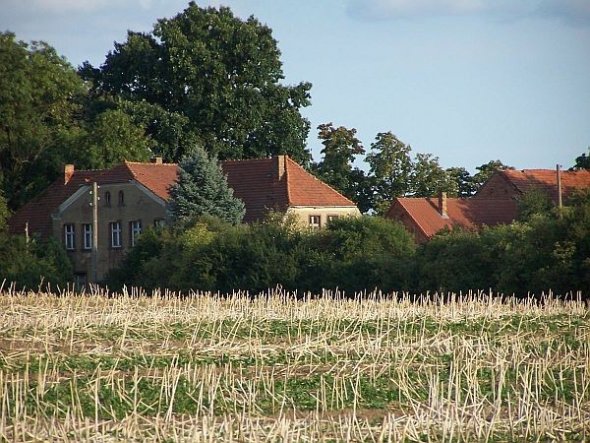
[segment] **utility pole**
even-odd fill
[[[93,234],[92,242],[92,279],[93,283],[96,283],[98,279],[98,272],[97,268],[98,262],[98,199],[98,186],[97,182],[93,182],[92,195],[92,236]]]
[[[561,165],[557,164],[556,166],[557,180],[558,202],[558,209],[559,217],[562,217],[562,210],[563,206],[562,195],[562,190],[561,169]]]

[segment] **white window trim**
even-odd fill
[[[308,218],[309,223],[309,227],[312,229],[320,229],[321,227],[321,215],[313,214],[311,215],[309,215],[309,220]],[[317,223],[313,220],[317,218]]]
[[[122,231],[121,222],[117,221],[112,223],[111,221],[110,226],[111,248],[118,249],[122,247]]]
[[[64,241],[66,250],[75,250],[75,225],[73,224],[67,223],[69,224],[64,224],[63,229],[64,227]]]
[[[142,227],[141,220],[134,220],[130,222],[130,244],[132,248],[137,242],[137,238],[138,238],[142,231]]]
[[[93,231],[92,224],[83,224],[82,226],[83,242],[83,249],[86,250],[91,250],[93,247]]]

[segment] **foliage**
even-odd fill
[[[233,191],[229,186],[217,161],[208,157],[207,153],[198,146],[191,154],[183,159],[179,166],[179,177],[176,183],[170,188],[170,210],[175,221],[184,220],[202,215],[208,215],[215,216],[234,224],[240,223],[245,213],[244,203],[233,195]]]
[[[10,207],[15,208],[48,184],[51,178],[42,176],[37,170],[46,160],[60,150],[61,146],[60,142],[72,128],[75,123],[76,114],[80,108],[79,99],[84,93],[83,83],[76,74],[75,70],[47,44],[42,42],[34,42],[29,45],[23,42],[17,42],[13,33],[0,33],[0,181]]]
[[[575,159],[575,165],[570,169],[577,170],[583,169],[590,170],[590,146],[588,149],[588,154],[584,153],[583,153]]]
[[[159,19],[151,33],[128,32],[126,43],[117,43],[99,69],[85,63],[80,72],[83,77],[92,82],[97,95],[109,94],[137,103],[146,102],[170,116],[185,116],[188,121],[187,129],[198,138],[211,154],[223,159],[237,159],[282,154],[288,154],[301,163],[307,163],[310,157],[305,145],[310,123],[300,115],[299,109],[310,104],[310,83],[301,83],[295,86],[284,86],[279,83],[283,76],[279,49],[270,29],[252,17],[244,21],[234,16],[229,8],[200,8],[192,1],[183,12],[170,19]],[[178,161],[188,153],[184,149],[189,145],[179,144],[176,151],[165,149],[174,156],[167,159]],[[150,133],[159,144],[169,145],[169,137],[152,127]]]
[[[475,193],[475,186],[473,180],[474,180],[470,173],[463,167],[453,167],[445,169],[448,177],[448,185],[446,190],[448,197],[465,198],[472,197]]]
[[[41,241],[33,238],[28,241],[22,236],[0,235],[0,280],[4,280],[9,284],[14,283],[16,288],[36,288],[40,286],[44,289],[46,285],[59,285],[63,287],[69,282],[73,281],[73,275],[72,264],[60,244],[55,240]]]
[[[548,214],[554,209],[554,205],[549,195],[541,190],[537,189],[531,189],[519,197],[518,202],[518,216],[519,220],[529,220],[536,214]]]
[[[318,125],[318,136],[324,146],[321,152],[323,156],[321,161],[313,168],[321,179],[349,198],[355,200],[363,183],[364,173],[357,168],[353,169],[352,165],[357,155],[364,154],[364,149],[361,142],[356,136],[356,129],[348,129],[342,126],[335,128],[331,122]]]
[[[128,254],[120,270],[112,272],[108,280],[109,286],[136,285],[149,288],[198,289],[217,291],[231,291],[235,289],[247,289],[255,293],[279,285],[287,289],[307,291],[336,287],[349,291],[359,291],[368,287],[403,288],[405,281],[403,260],[413,254],[414,244],[409,234],[399,224],[380,218],[366,216],[361,218],[344,218],[335,220],[323,231],[307,231],[295,228],[293,221],[270,219],[263,223],[235,226],[208,218],[201,218],[161,232],[144,233],[136,246]]]
[[[417,153],[413,164],[413,168],[410,179],[411,185],[411,192],[413,197],[431,197],[441,191],[446,190],[449,186],[449,181],[446,171],[439,165],[438,158],[428,154]]]
[[[392,198],[404,196],[410,192],[410,179],[413,168],[413,164],[410,155],[411,147],[405,144],[401,141],[391,132],[377,134],[375,142],[371,144],[370,152],[366,155],[366,160],[370,167],[370,173],[374,179],[374,184],[375,194],[374,201],[372,206],[374,210],[381,214],[385,213],[389,207]]]

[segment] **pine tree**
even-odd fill
[[[184,157],[180,164],[179,178],[170,190],[170,208],[174,222],[185,220],[200,215],[211,215],[234,224],[240,223],[245,213],[244,203],[239,199],[233,196],[233,191],[229,186],[217,161],[208,157],[207,153],[202,148],[198,147],[190,154]]]

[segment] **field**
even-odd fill
[[[417,302],[407,297],[386,297],[374,293],[350,299],[332,295],[298,298],[276,290],[257,299],[238,293],[225,297],[197,293],[181,298],[171,294],[125,294],[108,297],[104,294],[1,293],[0,298],[0,441],[285,441],[590,441],[590,317],[587,305],[579,301],[562,302],[549,297],[542,303],[495,298],[482,293],[440,301],[434,298]]]

